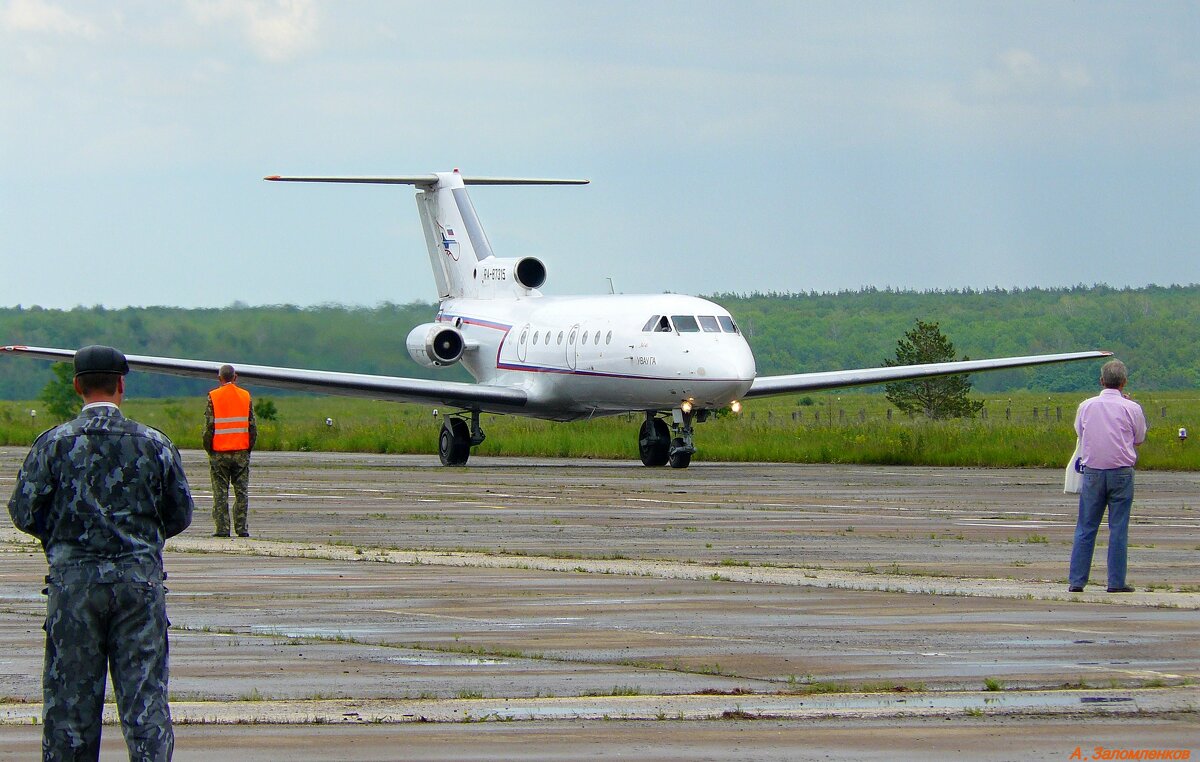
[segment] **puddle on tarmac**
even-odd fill
[[[449,656],[430,655],[426,656],[401,656],[389,657],[384,660],[390,663],[418,666],[481,666],[504,665],[508,664],[505,660],[459,656]]]
[[[348,640],[355,639],[365,636],[378,636],[383,630],[379,628],[344,628],[286,627],[253,625],[249,628],[252,635],[270,635],[291,638],[315,638],[335,640],[343,639]]]
[[[1089,696],[1050,693],[983,696],[976,695],[916,696],[795,697],[768,699],[756,701],[754,696],[740,696],[738,702],[739,710],[751,715],[770,716],[774,714],[791,713],[921,709],[931,709],[935,711],[956,711],[981,710],[985,712],[1004,710],[1014,711],[1072,707],[1081,704],[1127,704],[1135,711],[1137,702],[1131,697]],[[578,704],[550,702],[538,705],[505,707],[498,715],[537,719],[569,718],[581,714],[581,708]],[[658,712],[689,711],[686,702],[672,707],[672,697],[661,697]],[[606,714],[617,715],[631,706],[615,703],[604,710]],[[713,711],[709,707],[691,709],[702,714]]]

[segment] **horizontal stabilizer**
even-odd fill
[[[426,175],[394,176],[268,176],[263,179],[271,181],[380,184],[413,185],[419,187],[431,187],[437,184],[440,178],[435,173]],[[486,177],[477,177],[459,176],[465,185],[576,185],[589,184],[590,180],[582,179],[518,178]]]

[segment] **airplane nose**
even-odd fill
[[[723,341],[719,358],[710,357],[705,375],[712,379],[723,379],[726,383],[720,395],[732,399],[738,399],[746,392],[756,376],[756,364],[752,353],[746,342],[742,341],[734,344]]]
[[[738,351],[730,353],[728,360],[730,372],[729,376],[740,381],[752,381],[756,376],[756,365],[754,357],[748,345],[743,339],[739,344]]]

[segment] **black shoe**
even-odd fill
[[[1107,588],[1107,593],[1131,593],[1136,592],[1135,587],[1126,586],[1121,587],[1111,587]]]
[[[216,537],[220,537],[227,538],[231,536],[227,533],[216,532],[211,536]]]
[[[1080,593],[1084,592],[1083,587],[1077,586],[1072,586],[1068,588],[1070,593]]]
[[[247,532],[239,532],[238,531],[237,536],[241,538],[247,538],[251,535]]]

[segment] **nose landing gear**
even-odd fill
[[[673,468],[687,468],[695,451],[693,440],[693,432],[692,423],[696,413],[690,410],[686,411],[678,408],[672,411],[674,437],[671,442],[668,459],[669,465]]]
[[[658,466],[669,465],[673,468],[687,468],[695,451],[692,422],[701,422],[707,418],[707,410],[687,411],[677,408],[672,411],[672,422],[670,427],[655,411],[646,411],[645,418],[639,433],[639,453],[644,466]]]

